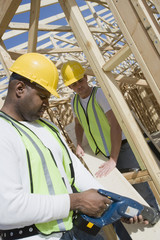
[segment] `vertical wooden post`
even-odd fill
[[[29,31],[28,42],[28,52],[34,52],[36,51],[37,41],[38,33],[37,35],[38,27],[39,16],[40,8],[40,0],[35,0],[37,1],[31,0],[31,4],[30,19]]]

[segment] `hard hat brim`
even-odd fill
[[[64,82],[65,85],[68,86],[69,86],[74,83],[78,81],[83,78],[84,78],[85,72],[82,74],[78,76],[80,77],[76,78],[73,78],[69,80]]]

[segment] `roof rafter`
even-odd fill
[[[0,3],[0,7],[1,11],[0,16],[0,36],[1,38],[6,29],[9,23],[13,17],[15,13],[21,2],[21,0],[11,0],[5,1],[7,0],[1,0]]]

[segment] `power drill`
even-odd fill
[[[159,221],[160,217],[160,212],[155,209],[151,207],[145,206],[134,200],[105,190],[99,188],[98,193],[99,193],[104,196],[105,196],[112,201],[108,208],[102,215],[101,217],[97,218],[91,217],[84,214],[78,214],[76,218],[74,220],[74,225],[75,225],[80,229],[92,235],[96,235],[100,230],[103,226],[114,223],[115,222],[123,217],[124,218],[131,218],[135,216],[142,215],[144,220],[148,220],[150,224],[154,225],[155,224]]]

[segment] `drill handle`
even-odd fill
[[[100,194],[107,197],[109,199],[115,202],[119,202],[123,200],[124,200],[125,197],[122,196],[108,191],[101,189],[99,189],[98,192]]]

